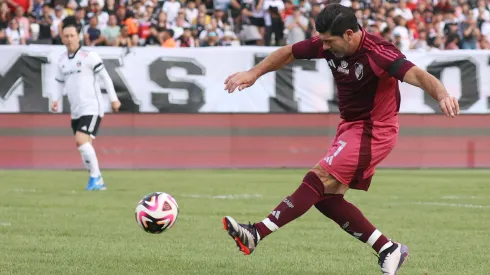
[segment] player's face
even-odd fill
[[[351,46],[353,33],[350,29],[345,32],[343,36],[334,36],[329,33],[319,33],[319,37],[323,42],[323,49],[331,51],[334,55],[338,57],[342,57],[350,53]]]
[[[68,27],[63,29],[62,36],[63,43],[67,48],[70,52],[72,52],[78,49],[80,45],[79,36],[75,27]]]

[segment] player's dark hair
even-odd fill
[[[333,36],[342,36],[346,30],[350,29],[355,32],[359,30],[358,22],[354,12],[351,8],[338,4],[328,4],[319,14],[315,22],[316,26],[316,30],[320,33],[329,33]]]
[[[78,34],[80,32],[78,24],[77,24],[75,16],[67,16],[67,17],[63,19],[62,24],[62,29],[64,29],[68,27],[75,27],[75,28]]]

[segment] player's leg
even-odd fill
[[[379,253],[392,245],[391,241],[374,227],[365,217],[359,209],[354,205],[345,200],[344,194],[332,193],[327,190],[323,199],[314,205],[323,214],[335,222],[345,231],[354,237],[365,243],[367,242],[377,253]],[[325,182],[330,181],[329,186],[334,189],[345,185],[347,189],[347,184],[343,184],[337,180],[319,164],[318,164],[313,168],[319,176],[321,180]]]
[[[100,117],[96,116],[83,116],[76,120],[72,121],[72,127],[75,135],[75,139],[76,145],[80,153],[83,162],[85,166],[88,170],[90,174],[89,181],[87,185],[86,190],[105,190],[106,188],[102,178],[97,157],[96,152],[93,146],[92,141],[96,134],[100,123]]]
[[[396,142],[396,137],[387,133],[396,132],[390,129],[379,135],[375,131],[380,131],[378,126],[374,132],[372,124],[363,127],[351,129],[338,139],[344,141],[345,147],[336,154],[329,155],[313,168],[323,182],[332,182],[333,190],[337,186],[348,186],[352,189],[368,190],[375,167],[380,162],[389,154]],[[318,210],[336,223],[349,234],[372,247],[379,255],[379,263],[384,274],[395,274],[408,255],[408,249],[405,245],[392,242],[371,223],[356,206],[350,203],[345,199],[343,194],[334,193],[326,190],[324,198],[314,205]]]
[[[287,197],[281,202],[276,207],[263,221],[256,224],[243,224],[239,223],[233,218],[228,216],[223,219],[224,228],[228,233],[236,242],[241,251],[246,255],[252,253],[259,241],[288,223],[304,214],[315,204],[321,200],[324,196],[326,186],[323,184],[328,184],[328,182],[324,183],[312,169],[304,177],[301,183],[294,193]],[[330,190],[328,191],[343,194],[344,190]],[[337,136],[332,143],[337,144]]]
[[[227,216],[223,220],[224,227],[232,238],[234,238],[241,251],[247,255],[252,253],[259,241],[278,229],[306,213],[313,205],[321,200],[325,191],[325,186],[318,176],[310,170],[304,177],[301,183],[294,193],[287,197],[277,205],[271,213],[261,222],[253,225],[249,224],[241,224],[231,217]],[[338,192],[342,192],[340,189]]]
[[[327,189],[325,196],[322,200],[315,204],[316,208],[327,217],[335,222],[347,233],[372,247],[379,255],[379,264],[384,274],[391,275],[396,273],[405,260],[408,255],[408,247],[402,244],[392,242],[370,222],[356,206],[344,199],[344,194],[330,193]],[[319,165],[314,168],[319,175],[323,182],[328,181],[332,182],[332,176],[324,169]],[[329,184],[334,191],[337,187],[335,186],[347,186],[334,178],[333,183]]]

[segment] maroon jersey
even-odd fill
[[[326,59],[335,80],[338,91],[338,101],[341,118],[347,121],[369,120],[374,121],[385,121],[396,116],[399,110],[400,102],[400,96],[398,80],[403,81],[404,75],[414,64],[406,60],[404,55],[391,43],[378,36],[368,33],[362,28],[362,37],[359,47],[354,55],[338,58],[328,50],[324,50],[322,41],[318,36],[293,44],[293,54],[296,59],[311,59],[322,58]]]

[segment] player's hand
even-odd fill
[[[446,116],[450,117],[454,117],[460,113],[459,104],[458,100],[454,97],[448,96],[439,101],[439,102],[441,110]]]
[[[229,91],[227,92],[229,93],[233,93],[237,87],[239,91],[240,91],[244,89],[253,85],[257,79],[258,77],[255,73],[248,71],[244,72],[241,72],[230,75],[225,81],[225,90]]]
[[[58,112],[58,100],[54,100],[51,104],[51,108],[52,112]]]
[[[111,103],[112,108],[113,112],[118,112],[121,105],[120,101],[115,101]]]

